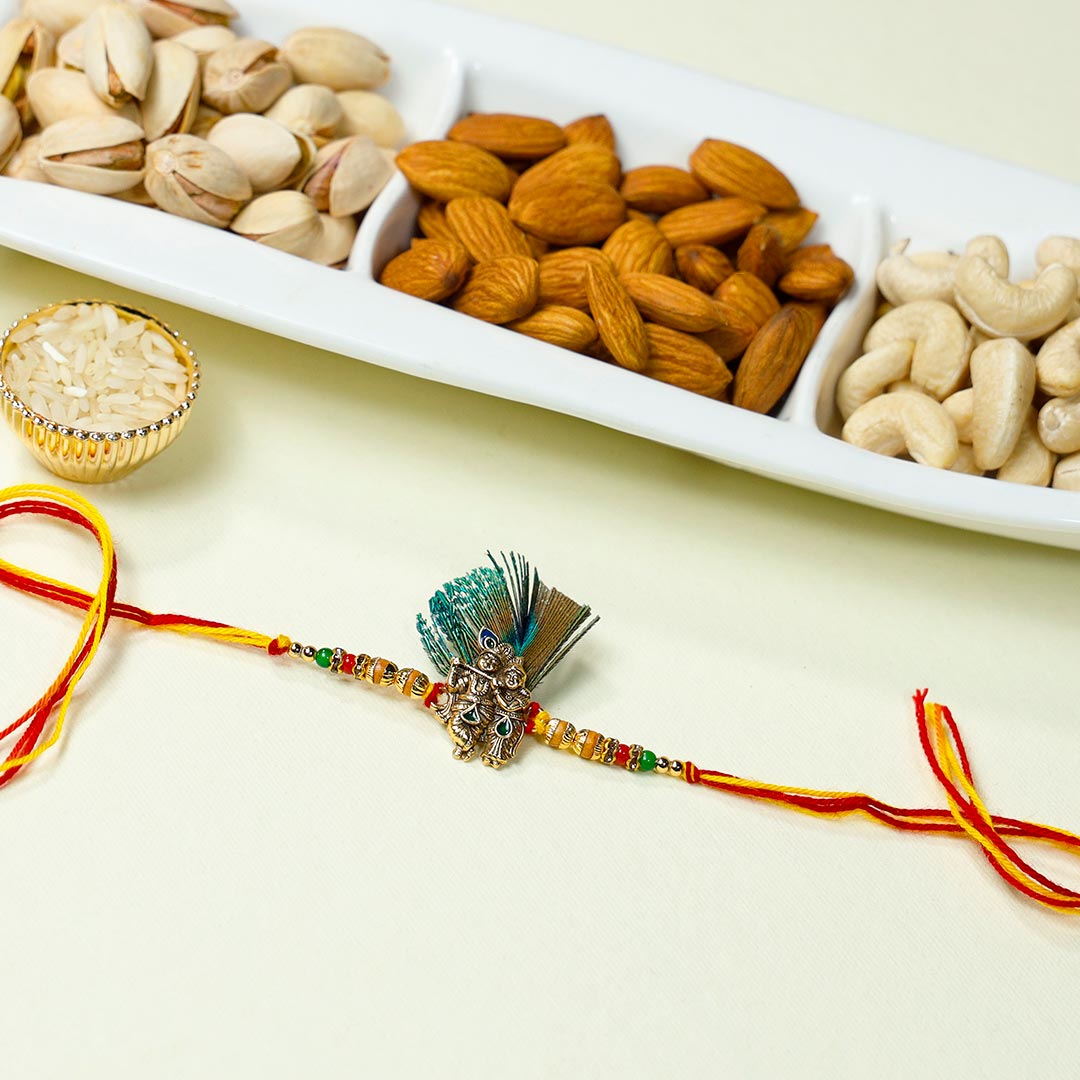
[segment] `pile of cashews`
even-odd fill
[[[1038,276],[1031,281],[1009,282],[1009,251],[998,236],[972,238],[961,255],[937,251],[907,254],[908,240],[900,241],[878,267],[877,283],[884,300],[864,340],[863,353],[838,379],[836,401],[843,421],[842,438],[853,445],[887,456],[902,455],[936,468],[1024,484],[1080,491],[1080,239],[1057,236],[1046,238],[1037,249]]]

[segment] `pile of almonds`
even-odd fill
[[[562,127],[550,120],[509,114],[470,114],[454,125],[446,139],[413,143],[398,154],[397,165],[424,200],[418,215],[419,238],[386,265],[379,279],[384,285],[509,329],[762,414],[774,409],[793,382],[830,310],[853,283],[852,269],[826,245],[800,247],[817,220],[779,169],[753,151],[729,142],[706,138],[690,156],[689,169],[651,164],[623,172],[611,123],[602,115],[585,117]]]
[[[404,137],[404,126],[392,104],[373,91],[390,77],[389,58],[370,40],[346,30],[319,27],[296,30],[280,48],[260,39],[240,37],[229,26],[238,13],[224,0],[23,0],[23,14],[0,28],[0,168],[6,176],[45,182],[159,208],[331,266],[342,266],[351,250],[361,216],[394,172],[393,153]]]
[[[908,241],[901,241],[878,267],[877,280],[883,300],[863,343],[863,353],[839,378],[836,403],[844,422],[842,437],[854,445],[890,456],[905,455],[924,465],[1031,486],[1080,489],[1080,239],[1051,235],[1037,247],[1038,277],[1010,282],[1010,259],[1005,243],[996,236],[977,236],[967,244],[962,254],[940,251],[907,252]]]

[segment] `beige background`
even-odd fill
[[[406,1076],[1043,1076],[1075,1073],[1079,926],[1017,900],[965,843],[895,835],[865,822],[827,823],[533,749],[501,775],[453,763],[444,734],[404,702],[239,651],[116,627],[78,699],[63,751],[0,794],[2,1070],[9,1077]],[[921,524],[790,489],[587,424],[397,375],[154,302],[202,348],[206,388],[186,436],[155,466],[95,496],[119,538],[122,595],[137,602],[417,661],[412,616],[430,589],[500,545],[528,552],[549,578],[596,606],[604,621],[541,695],[565,716],[710,766],[779,781],[862,789],[915,806],[938,800],[916,745],[908,695],[919,684],[954,706],[994,809],[1080,827],[1080,734],[1076,730],[1077,556]],[[1072,5],[972,6],[958,0],[879,9],[852,2],[751,4],[479,0],[470,5],[651,52],[795,96],[1080,180],[1073,55],[1080,12]],[[52,677],[75,626],[67,615],[0,592],[1,703],[13,715]],[[139,296],[0,251],[0,319],[62,296],[96,293],[139,301]],[[3,554],[89,582],[92,552],[56,528],[5,523]],[[0,485],[45,479],[11,438],[1,440]],[[465,510],[447,508],[448,488],[472,484]]]

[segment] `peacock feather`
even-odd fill
[[[525,667],[530,688],[535,688],[597,621],[588,606],[582,605],[544,583],[526,560],[514,553],[501,553],[498,560],[488,551],[491,565],[477,568],[445,584],[429,601],[429,616],[417,615],[417,627],[424,647],[439,671],[445,675],[456,658],[472,665],[481,649],[481,635],[486,631],[513,648]]]

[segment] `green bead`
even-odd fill
[[[657,758],[656,754],[649,750],[643,750],[639,762],[639,771],[645,772],[653,770],[656,766],[657,762]]]
[[[316,651],[315,660],[318,665],[323,668],[329,668],[333,655],[333,650],[329,648],[323,648]]]

